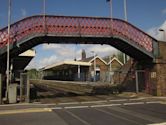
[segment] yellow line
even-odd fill
[[[28,113],[42,112],[50,112],[53,110],[49,108],[29,108],[27,109],[22,109],[12,110],[8,110],[0,111],[0,115],[6,115],[15,114]]]
[[[166,102],[160,102],[160,104],[166,104]]]

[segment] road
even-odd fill
[[[118,103],[115,101],[111,103],[112,102],[97,101],[99,102],[88,102],[80,104],[76,103],[70,103],[55,105],[41,105],[39,104],[34,106],[34,110],[32,104],[29,109],[28,106],[21,105],[19,106],[10,107],[11,110],[7,113],[3,113],[3,109],[1,107],[0,112],[0,124],[9,125],[17,125],[21,124],[28,125],[112,125],[146,125],[153,124],[166,125],[166,104],[164,104],[157,102],[153,102],[149,103],[140,101],[132,102],[123,102],[123,101]],[[19,109],[14,111],[16,111],[20,110],[22,112],[9,112],[13,111],[14,107]],[[21,109],[27,108],[27,110],[23,110]],[[35,109],[39,107],[39,109],[35,110]],[[4,108],[6,108],[5,105]]]

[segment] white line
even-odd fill
[[[90,106],[91,108],[100,107],[108,107],[115,106],[119,106],[123,104],[109,104],[107,105],[94,105]]]
[[[96,110],[104,113],[117,118],[120,119],[134,123],[139,125],[141,124],[133,120],[131,120],[127,118],[123,117],[119,115],[117,115],[114,113],[109,112],[101,109],[94,109]]]
[[[108,100],[111,102],[116,102],[123,101],[127,101],[129,99],[120,99],[118,100]]]
[[[136,98],[134,99],[128,99],[131,101],[142,100],[145,98]]]
[[[135,105],[140,104],[144,104],[144,102],[137,102],[135,103],[125,103],[122,105]]]
[[[6,107],[19,106],[36,106],[34,105],[39,106],[43,106],[56,105],[55,103],[50,104],[52,103],[48,104],[44,104],[38,103],[19,103],[17,104],[9,104],[5,105],[7,104],[4,105],[0,105],[0,107]]]
[[[54,110],[59,109],[64,109],[61,107],[55,107],[50,109]]]
[[[163,101],[151,101],[149,102],[145,102],[148,104],[161,103]]]
[[[90,101],[81,102],[79,103],[83,104],[96,103],[104,103],[109,101],[106,100],[102,100],[98,101]]]
[[[68,102],[66,103],[57,103],[57,105],[63,105],[76,104],[81,104],[78,102]]]
[[[68,107],[64,107],[64,109],[73,109],[84,108],[88,108],[90,106],[70,106]]]
[[[166,122],[162,122],[164,123],[160,123],[148,124],[149,125],[166,125]]]
[[[64,111],[66,112],[73,117],[80,121],[85,125],[92,125],[86,121],[82,119],[78,116],[71,112],[67,110]]]

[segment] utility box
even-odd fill
[[[16,103],[17,101],[17,84],[10,84],[9,87],[9,96],[8,94],[9,99],[9,103]]]

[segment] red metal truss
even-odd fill
[[[26,18],[15,23],[11,25],[10,40],[10,44],[20,41],[28,37],[28,36],[42,34],[49,34],[57,36],[80,36],[84,37],[88,36],[93,37],[109,37],[116,36],[125,40],[128,41],[136,43],[139,46],[145,49],[146,51],[151,52],[153,51],[153,43],[154,39],[148,35],[132,25],[122,20],[116,19],[105,18],[93,17],[82,17],[62,16],[48,16],[44,19],[45,18],[41,15],[37,16],[34,16]],[[7,43],[8,37],[7,27],[5,28],[0,30],[0,48],[4,47]]]

